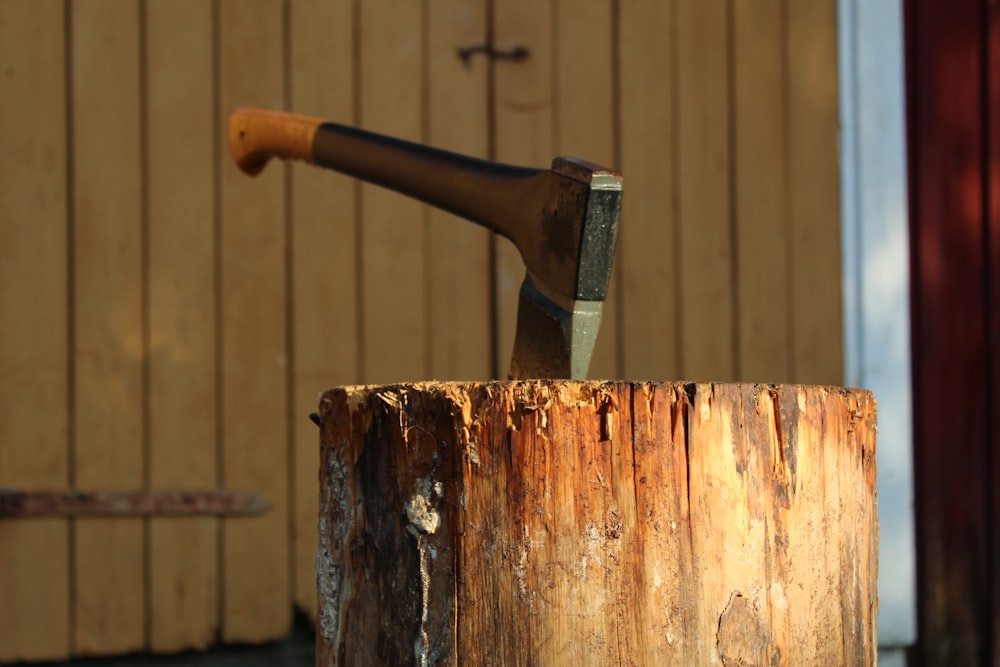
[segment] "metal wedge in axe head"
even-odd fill
[[[515,340],[509,375],[511,379],[540,378],[585,379],[600,325],[602,305],[606,297],[616,243],[623,191],[621,174],[576,158],[555,157],[551,169],[543,170],[494,163],[297,114],[286,112],[243,108],[230,114],[228,135],[231,152],[238,166],[249,175],[259,174],[270,158],[297,159],[381,185],[477,223],[513,241],[527,267],[520,293]]]

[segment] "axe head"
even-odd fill
[[[582,379],[586,378],[601,320],[603,301],[576,301],[562,304],[543,293],[527,275],[520,288],[516,333],[509,375],[510,379],[539,378],[559,378]]]
[[[271,157],[299,159],[387,187],[478,223],[510,239],[520,251],[528,273],[521,290],[515,343],[510,372],[511,378],[586,378],[610,279],[622,199],[622,179],[619,173],[576,158],[557,157],[549,170],[530,169],[484,161],[301,115],[255,109],[240,109],[230,117],[229,144],[237,163],[246,173],[256,174]]]
[[[621,174],[579,159],[561,157],[554,160],[551,171],[555,178],[564,180],[559,208],[554,217],[560,224],[548,226],[537,252],[521,247],[528,270],[520,291],[516,332],[509,378],[557,378],[586,379],[601,321],[602,307],[608,291],[617,239],[623,192]],[[546,252],[546,246],[563,248],[563,243],[546,243],[549,234],[574,240],[575,252]]]

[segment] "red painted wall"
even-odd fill
[[[918,641],[910,660],[917,665],[1000,665],[1000,362],[1000,128],[1000,8],[990,0],[906,0],[908,137],[910,169],[912,324],[914,403],[914,463],[917,531]]]

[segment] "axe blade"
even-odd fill
[[[520,290],[515,339],[509,374],[510,379],[536,378],[541,379],[586,379],[601,321],[603,301],[567,301],[547,296],[530,274],[525,277]]]

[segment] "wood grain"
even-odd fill
[[[148,245],[148,324],[147,360],[149,376],[149,485],[155,489],[216,488],[218,472],[215,325],[215,186],[212,49],[213,21],[211,6],[199,0],[148,0],[145,9]],[[149,522],[149,577],[150,649],[158,653],[204,648],[213,643],[219,628],[218,544],[219,522],[214,518],[161,518]]]
[[[789,238],[790,230],[787,220],[788,185],[787,150],[786,42],[785,3],[781,0],[758,2],[738,0],[732,4],[733,96],[734,141],[733,152],[735,231],[735,267],[738,316],[734,323],[737,341],[736,379],[757,382],[793,382],[793,349],[790,338],[792,324]]]
[[[843,348],[840,336],[829,335],[842,330],[840,238],[840,217],[836,11],[836,0],[823,0],[816,2],[793,1],[788,3],[788,169],[789,219],[792,231],[790,272],[792,311],[793,374],[795,382],[839,384],[843,381]]]
[[[491,377],[493,364],[490,262],[490,233],[472,223],[435,209],[430,209],[427,252],[428,290],[428,377],[455,380],[484,380]],[[487,33],[487,3],[468,0],[431,0],[427,6],[427,61],[425,65],[427,105],[427,143],[436,147],[482,158],[489,158],[489,60],[475,55],[466,64],[458,57],[457,47],[483,43]]]
[[[296,605],[314,618],[316,613],[316,586],[315,567],[317,543],[319,450],[318,431],[305,417],[317,409],[319,393],[328,387],[359,382],[357,305],[359,290],[356,251],[356,188],[352,179],[310,166],[295,164],[291,170],[293,337],[293,375],[291,413],[294,476],[293,501],[293,529],[294,597]],[[293,0],[290,5],[291,108],[302,113],[315,115],[348,125],[353,125],[355,65],[352,60],[354,15],[352,3],[331,3],[324,0]]]
[[[288,349],[286,335],[287,295],[284,169],[270,169],[251,180],[227,159],[221,163],[220,271],[222,419],[222,484],[228,488],[243,488],[262,492],[271,504],[271,511],[262,517],[224,521],[222,635],[228,642],[254,642],[278,638],[287,631],[291,618],[290,550],[288,504],[287,381]],[[223,128],[230,111],[240,106],[283,107],[283,59],[282,2],[275,0],[223,0],[219,7],[220,99],[218,126]],[[218,150],[226,151],[225,138],[220,132]]]
[[[736,374],[733,270],[731,171],[731,123],[729,9],[728,3],[677,0],[677,65],[678,199],[680,286],[679,316],[681,324],[681,376],[698,380],[732,380]]]
[[[66,84],[63,3],[59,0],[0,2],[0,163],[0,336],[0,486],[40,489],[66,489],[69,478],[68,435],[67,230],[65,220],[67,203]],[[40,521],[0,521],[0,662],[61,659],[70,652],[70,547],[68,522],[60,518]]]
[[[620,61],[620,124],[622,173],[625,177],[625,194],[617,259],[622,283],[622,331],[623,377],[639,379],[676,378],[680,375],[678,302],[677,187],[680,165],[677,160],[676,108],[677,100],[676,2],[672,0],[625,0],[619,3],[620,19],[619,57]]]
[[[74,480],[77,489],[106,490],[141,488],[144,482],[144,436],[142,215],[139,40],[140,24],[137,4],[102,0],[72,5],[73,256]],[[146,611],[143,521],[136,519],[94,519],[75,521],[74,608],[74,653],[85,654],[129,652],[145,648]]]
[[[414,200],[371,184],[362,184],[361,189],[362,334],[364,338],[362,361],[363,382],[387,382],[427,378],[427,208]],[[422,141],[424,129],[424,100],[422,88],[424,51],[423,18],[420,4],[374,0],[360,4],[359,125],[365,129],[412,141]]]
[[[875,498],[875,404],[870,392],[811,386],[538,381],[482,384],[437,383],[336,389],[322,398],[323,466],[321,519],[319,664],[469,664],[635,665],[749,664],[790,665],[875,665],[877,526]]]

